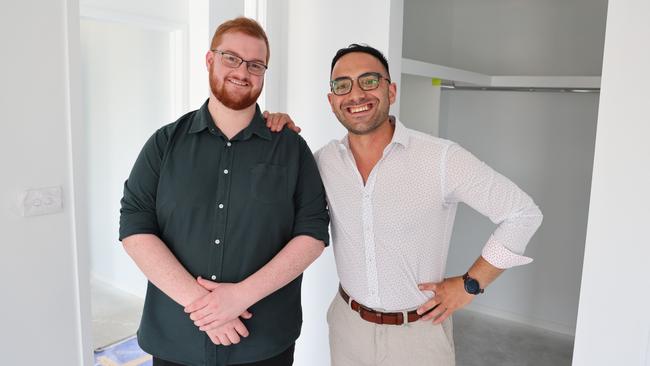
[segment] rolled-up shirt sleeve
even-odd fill
[[[457,144],[452,144],[447,151],[445,162],[443,180],[443,192],[446,203],[452,203],[463,202],[488,218],[494,223],[498,225],[483,248],[481,256],[496,268],[504,269],[530,263],[533,259],[523,255],[529,241],[542,222],[542,213],[529,196],[511,181],[488,166]]]
[[[162,128],[149,138],[140,153],[124,186],[123,198],[121,199],[119,240],[135,234],[150,234],[159,235],[159,227],[156,212],[156,195],[160,169],[163,154],[167,139]]]
[[[307,235],[322,241],[327,247],[329,244],[329,234],[328,230],[329,222],[329,215],[326,202],[325,191],[317,165],[310,149],[304,140],[300,137],[300,163],[298,181],[294,195],[295,215],[293,232],[293,236],[303,235]]]

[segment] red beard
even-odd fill
[[[213,94],[224,106],[233,110],[242,110],[256,103],[257,100],[262,91],[261,87],[256,93],[253,89],[250,93],[242,95],[234,95],[226,90],[225,83],[219,83],[219,81],[213,78],[213,73],[211,68],[209,72],[210,87]]]

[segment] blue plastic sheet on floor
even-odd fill
[[[152,366],[152,357],[141,349],[138,344],[135,336],[134,336],[123,341],[105,348],[100,351],[95,351],[95,362],[94,366]]]

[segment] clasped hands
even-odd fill
[[[242,337],[246,337],[250,334],[241,319],[250,319],[253,315],[246,309],[250,306],[237,290],[237,284],[227,283],[217,283],[198,277],[197,281],[200,285],[210,292],[184,308],[185,312],[190,314],[190,318],[199,329],[206,332],[214,344],[226,346],[239,343]],[[457,310],[466,306],[473,300],[474,296],[465,291],[462,277],[458,276],[445,279],[438,283],[423,283],[417,287],[422,291],[432,291],[436,295],[417,309],[418,314],[423,314],[422,321],[433,320],[433,324],[440,324]]]
[[[438,283],[423,283],[417,287],[422,291],[431,291],[436,295],[417,309],[417,314],[424,315],[420,320],[425,321],[433,319],[433,324],[440,324],[457,310],[462,308],[469,304],[475,296],[466,292],[464,288],[464,282],[461,276],[447,278]]]
[[[247,304],[245,300],[238,291],[238,284],[228,283],[217,283],[198,277],[197,282],[209,292],[209,293],[190,304],[183,309],[188,313],[190,318],[201,331],[205,331],[214,344],[227,346],[239,343],[242,337],[246,337],[250,334],[241,319],[250,319],[253,315],[246,309],[252,304]]]

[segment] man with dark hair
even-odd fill
[[[542,215],[531,199],[513,183],[493,170],[455,143],[411,130],[387,113],[396,96],[396,84],[391,82],[387,61],[380,51],[368,46],[354,44],[337,52],[332,62],[329,101],[332,111],[349,133],[341,140],[330,142],[315,154],[325,187],[332,220],[333,245],[341,286],[328,312],[332,365],[454,365],[455,359],[450,314],[468,304],[506,268],[531,262],[522,255],[529,240],[541,223]],[[498,224],[479,257],[464,275],[444,279],[447,252],[458,202],[464,202]]]
[[[384,55],[378,50],[370,46],[363,44],[358,44],[354,43],[347,47],[338,50],[332,60],[331,64],[330,77],[332,73],[337,61],[342,57],[350,53],[359,52],[368,54],[374,57],[381,63],[384,68],[387,75],[391,74],[390,73],[388,62]]]
[[[328,243],[328,217],[323,186],[312,154],[303,139],[288,128],[276,134],[268,130],[256,102],[261,92],[269,55],[268,41],[263,29],[252,19],[238,18],[219,25],[206,58],[211,94],[202,107],[159,129],[145,144],[124,187],[120,223],[120,238],[125,249],[149,280],[138,340],[141,347],[154,356],[153,365],[292,365],[294,345],[301,331],[301,273],[317,258]]]
[[[341,286],[327,313],[332,366],[410,365],[455,365],[451,315],[457,310],[467,305],[507,268],[528,263],[533,260],[522,255],[528,242],[541,223],[542,215],[530,197],[511,182],[455,143],[408,129],[388,112],[396,97],[397,87],[391,80],[387,60],[379,50],[366,45],[353,44],[336,52],[331,65],[329,103],[338,120],[349,131],[343,139],[331,142],[315,153],[327,195],[327,200],[332,219],[333,247]],[[444,278],[448,249],[458,202],[463,202],[489,218],[498,226],[483,248],[482,253],[464,275]],[[273,128],[277,129],[283,119],[273,116]]]

